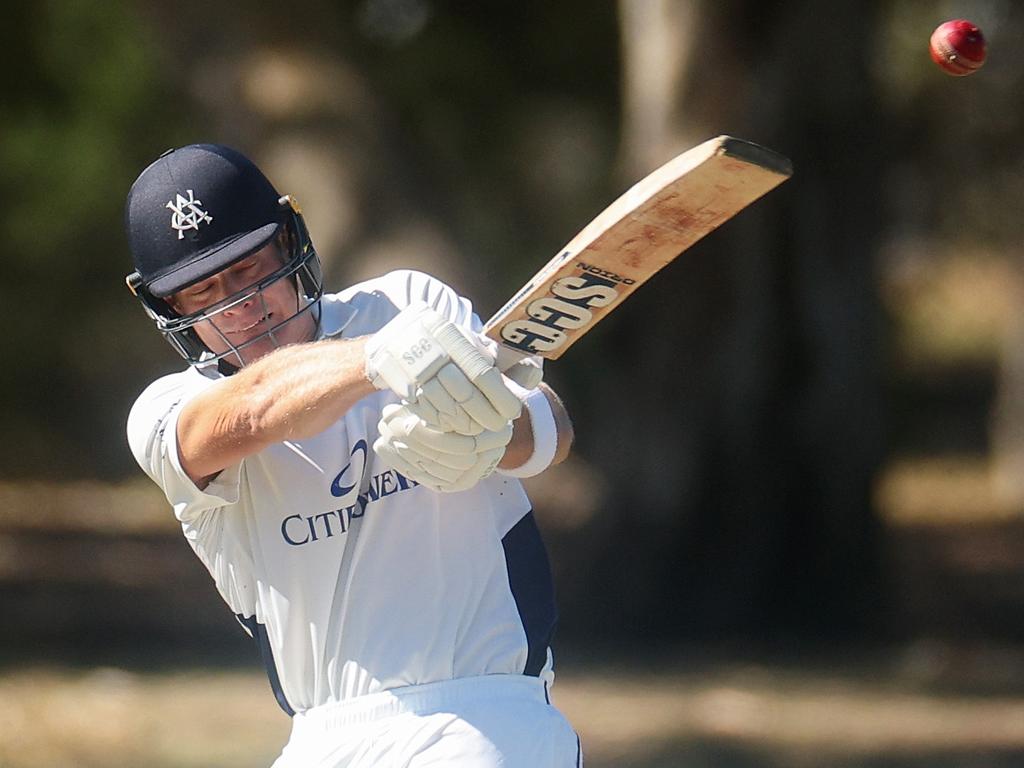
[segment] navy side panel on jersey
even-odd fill
[[[509,583],[524,627],[528,643],[528,656],[524,674],[538,677],[547,662],[547,650],[554,633],[557,617],[552,576],[547,553],[531,510],[521,518],[502,540],[508,572]]]
[[[255,616],[245,617],[240,614],[235,614],[236,618],[250,633],[257,645],[269,679],[273,692],[278,703],[288,716],[294,716],[295,712],[285,697],[277,672],[267,633],[266,627],[258,623]]]

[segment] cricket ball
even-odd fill
[[[940,24],[931,35],[929,48],[931,57],[935,63],[947,73],[954,76],[963,76],[971,74],[979,69],[984,64],[986,56],[986,46],[983,34],[977,26],[965,19],[957,19]]]

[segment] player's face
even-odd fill
[[[195,330],[205,345],[217,355],[247,345],[237,353],[226,357],[227,361],[238,367],[251,363],[283,345],[311,340],[315,331],[316,319],[307,311],[286,322],[300,307],[300,300],[294,279],[283,278],[195,325]],[[281,268],[284,262],[280,247],[275,240],[265,247],[218,273],[186,288],[170,297],[171,306],[182,315],[189,315],[206,309],[254,285]]]

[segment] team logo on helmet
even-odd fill
[[[171,227],[178,232],[178,240],[183,239],[185,230],[198,230],[201,223],[211,223],[214,218],[201,208],[202,202],[194,198],[193,189],[187,189],[188,198],[176,193],[176,200],[167,202],[166,207],[172,211]]]

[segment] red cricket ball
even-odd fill
[[[984,64],[986,56],[986,46],[983,34],[977,26],[963,18],[946,22],[937,27],[931,36],[929,49],[931,57],[939,67],[949,74],[956,76],[968,75],[976,71]]]

